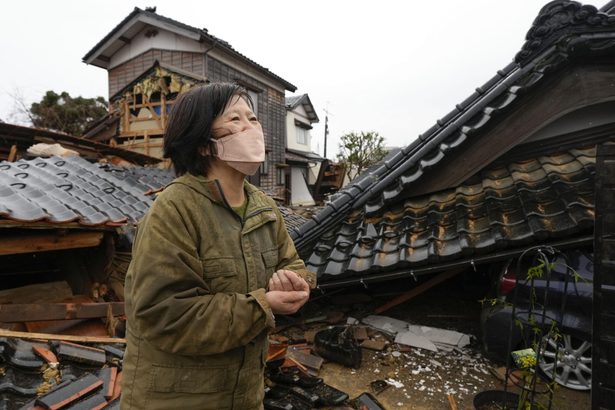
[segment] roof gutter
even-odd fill
[[[369,283],[374,283],[398,279],[412,278],[417,282],[417,276],[426,275],[448,270],[465,267],[470,267],[475,270],[477,265],[505,260],[520,255],[527,250],[538,245],[533,245],[528,247],[499,252],[481,257],[469,258],[448,263],[444,263],[416,269],[404,270],[397,270],[393,272],[380,274],[373,274],[363,277],[327,282],[318,285],[317,289],[323,290],[356,285],[363,285],[366,289]],[[593,243],[593,234],[572,239],[569,239],[541,245],[539,246],[548,246],[564,248],[581,245],[588,245]]]

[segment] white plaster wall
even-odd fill
[[[142,30],[132,39],[130,43],[126,44],[111,57],[110,68],[115,67],[153,48],[167,50],[194,52],[204,52],[204,45],[193,40],[177,34],[158,28],[158,35],[147,38],[144,32],[152,27],[147,27]]]
[[[321,163],[317,161],[314,166],[310,167],[308,167],[308,171],[307,180],[309,185],[313,185],[316,183],[319,171],[320,171]]]
[[[286,121],[287,127],[287,148],[307,152],[311,152],[311,130],[308,130],[308,134],[306,144],[301,144],[297,143],[295,119],[304,123],[309,124],[306,118],[296,114],[293,109],[293,111],[287,111]]]

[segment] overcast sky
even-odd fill
[[[237,50],[298,87],[297,93],[308,93],[322,122],[314,126],[312,149],[322,155],[325,113],[328,108],[330,137],[326,156],[334,158],[340,136],[349,131],[376,131],[385,137],[387,146],[403,146],[408,144],[511,61],[524,42],[525,35],[546,0],[529,0],[352,1],[340,0],[280,1],[168,1],[164,0],[138,1],[20,1],[4,2],[0,16],[0,48],[2,81],[0,85],[0,120],[15,122],[13,95],[21,95],[27,104],[38,101],[46,90],[63,91],[86,97],[107,96],[107,71],[82,63],[82,57],[136,7],[156,6],[159,14],[196,27],[207,28],[210,33],[227,41]],[[593,4],[600,8],[605,0]]]

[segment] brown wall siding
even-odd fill
[[[202,54],[182,51],[160,50],[149,50],[138,56],[115,67],[108,72],[109,82],[109,97],[112,96],[152,66],[156,60],[169,64],[200,76],[204,76],[203,67],[204,58]]]
[[[284,186],[278,185],[276,164],[285,164],[286,115],[284,93],[280,92],[257,80],[207,55],[207,78],[213,82],[237,82],[249,89],[258,92],[258,117],[264,130],[266,147],[269,154],[269,174],[260,176],[260,187],[284,199]]]

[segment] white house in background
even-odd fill
[[[311,150],[311,134],[312,124],[320,121],[307,94],[293,96],[286,97],[286,126],[287,130],[286,151],[286,163],[289,167],[287,174],[286,186],[290,196],[286,202],[292,205],[314,205],[315,203],[310,189],[316,182],[321,162],[325,159]]]

